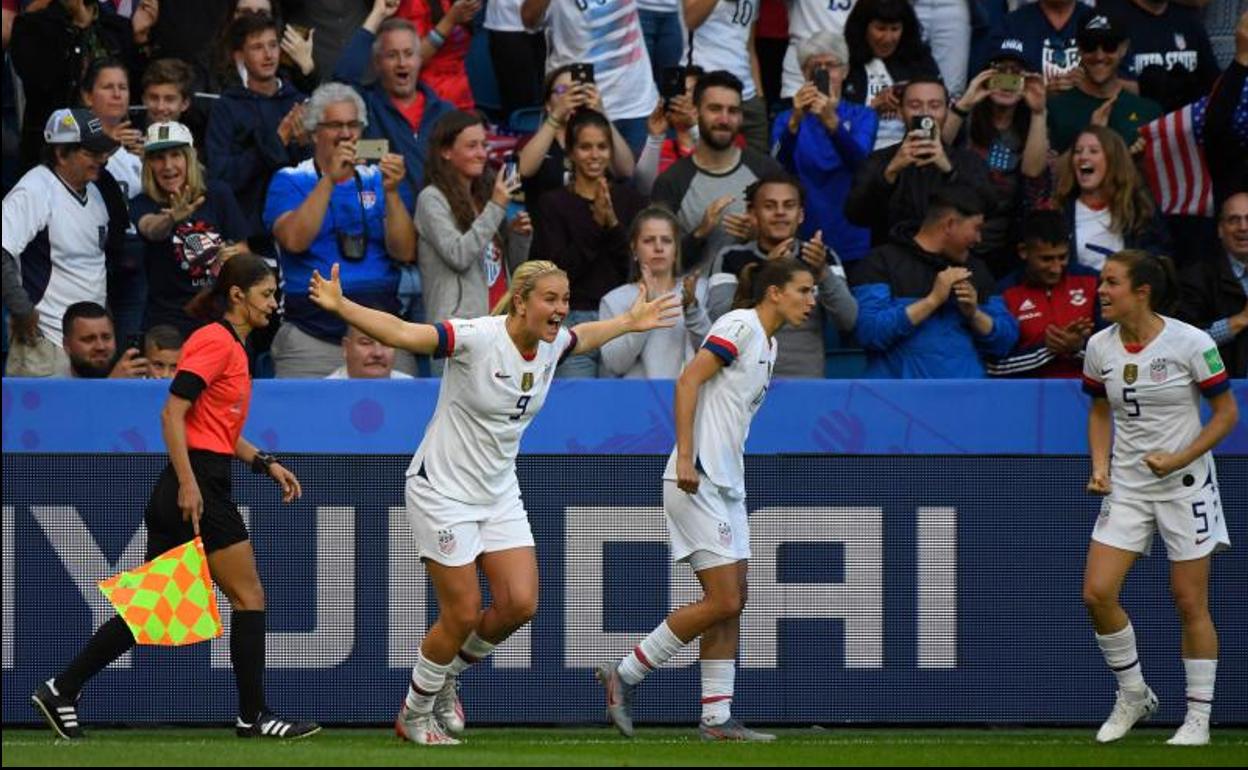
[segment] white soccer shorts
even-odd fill
[[[1149,555],[1154,534],[1160,531],[1170,561],[1184,561],[1202,558],[1212,553],[1229,548],[1230,544],[1225,518],[1216,484],[1209,484],[1180,500],[1153,501],[1116,499],[1112,494],[1104,499],[1092,535],[1093,540],[1121,549]]]

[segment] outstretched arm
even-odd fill
[[[329,280],[323,278],[315,269],[309,287],[309,299],[320,308],[337,315],[346,322],[386,345],[420,354],[431,354],[435,351],[438,341],[437,329],[432,325],[407,322],[391,314],[363,306],[344,297],[342,293],[338,263],[334,263]]]
[[[579,324],[572,329],[578,339],[573,354],[587,353],[600,347],[607,342],[623,334],[673,326],[676,320],[681,314],[680,297],[674,294],[665,294],[648,303],[644,292],[639,292],[638,298],[630,310],[613,318]]]

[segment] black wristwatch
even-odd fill
[[[257,451],[251,463],[251,469],[253,473],[264,475],[268,475],[270,466],[278,460],[273,454],[266,453],[262,451]]]

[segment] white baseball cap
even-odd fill
[[[144,145],[144,152],[153,152],[186,146],[193,146],[193,139],[191,131],[183,124],[176,122],[164,122],[150,125],[147,129]]]

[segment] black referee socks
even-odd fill
[[[230,657],[235,676],[239,702],[239,716],[244,722],[253,723],[265,709],[264,686],[265,652],[265,610],[240,610],[234,609],[231,616]]]

